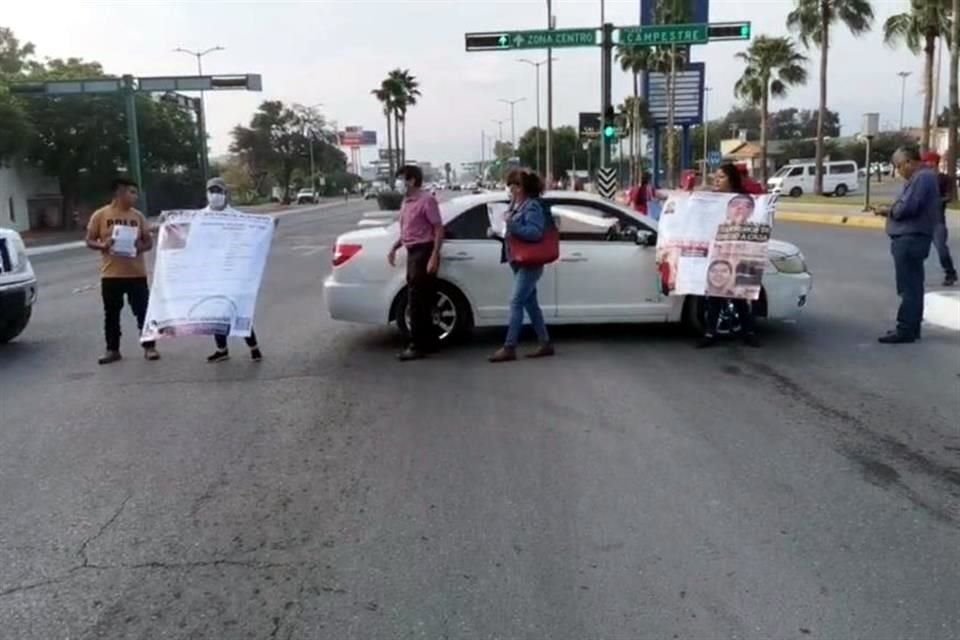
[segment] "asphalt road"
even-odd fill
[[[364,204],[349,205],[282,218],[256,318],[266,360],[250,363],[242,342],[233,345],[233,361],[207,366],[211,344],[202,339],[162,343],[162,362],[137,359],[132,320],[126,315],[125,361],[106,368],[95,365],[102,346],[95,256],[81,250],[36,258],[42,298],[26,335],[0,352],[0,635],[13,639],[394,639],[791,639],[948,640],[960,637],[960,428],[960,338],[929,328],[918,345],[882,346],[874,339],[891,325],[895,306],[891,263],[882,233],[831,227],[782,225],[776,235],[802,245],[817,279],[810,307],[800,323],[766,327],[760,351],[731,346],[698,352],[690,337],[671,327],[582,328],[556,331],[558,358],[491,366],[484,359],[503,336],[494,330],[428,361],[400,364],[391,357],[400,345],[392,330],[337,324],[327,318],[321,293],[334,237],[353,226]]]

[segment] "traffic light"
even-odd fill
[[[603,137],[605,141],[612,141],[616,138],[617,130],[615,119],[615,112],[613,106],[608,106],[604,112],[603,125]]]

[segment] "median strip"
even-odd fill
[[[777,211],[775,221],[781,221],[840,226],[869,229],[885,229],[885,219],[878,216],[855,214],[850,215],[794,212],[790,211]]]

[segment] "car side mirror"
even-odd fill
[[[653,231],[647,230],[645,231],[638,231],[635,237],[635,241],[637,245],[650,247],[651,246],[656,246],[657,240],[657,234]]]

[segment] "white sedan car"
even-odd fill
[[[657,222],[595,195],[582,192],[557,191],[544,194],[561,233],[560,260],[546,267],[538,288],[538,297],[549,325],[576,324],[686,322],[696,330],[702,330],[703,296],[663,296],[655,256]],[[502,241],[487,235],[495,220],[501,220],[508,203],[505,192],[458,197],[440,205],[445,231],[434,320],[441,340],[445,341],[466,335],[473,326],[506,326],[513,281],[509,267],[501,262]],[[402,250],[394,268],[387,263],[387,254],[400,233],[395,217],[376,225],[340,235],[333,254],[333,271],[324,284],[327,305],[333,320],[385,325],[395,321],[402,332],[407,332],[405,265]],[[753,303],[754,313],[761,318],[784,319],[796,315],[806,302],[813,283],[802,254],[796,246],[771,239],[769,246],[770,264],[765,271],[760,299]]]

